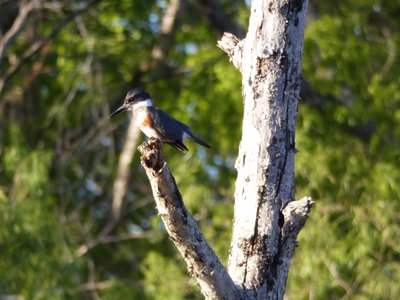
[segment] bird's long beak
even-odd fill
[[[109,119],[110,118],[120,113],[121,112],[122,112],[128,109],[127,105],[123,104],[123,105],[119,107],[119,108],[109,115]]]

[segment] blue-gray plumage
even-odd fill
[[[185,139],[189,139],[205,147],[210,148],[208,144],[193,134],[188,126],[172,117],[168,114],[155,106],[149,94],[145,90],[138,88],[130,90],[125,98],[124,104],[111,114],[110,117],[114,116],[119,113],[126,110],[131,110],[137,124],[146,136],[150,138],[156,138],[162,142],[167,143],[182,152],[188,151],[188,149],[183,142]]]

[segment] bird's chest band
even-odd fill
[[[149,112],[146,110],[140,110],[135,114],[135,118],[136,124],[140,127],[144,126],[145,127],[152,127],[152,123],[153,123]]]
[[[159,138],[158,134],[157,133],[153,128],[153,124],[150,113],[146,110],[141,110],[135,114],[135,117],[136,123],[144,134],[149,137]]]

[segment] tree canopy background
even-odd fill
[[[192,127],[193,131],[213,146],[209,151],[189,143],[190,152],[184,155],[165,145],[165,154],[189,209],[195,217],[209,242],[221,257],[228,257],[233,211],[234,165],[239,143],[242,113],[241,77],[215,44],[221,31],[247,27],[249,8],[247,1],[223,1],[211,12],[224,11],[223,24],[214,23],[205,7],[210,1],[183,0],[177,14],[177,26],[162,44],[169,43],[168,56],[155,65],[153,50],[165,36],[160,23],[173,1],[4,1],[0,3],[0,39],[4,41],[25,6],[33,4],[20,29],[0,51],[0,295],[21,295],[27,299],[202,299],[199,290],[187,274],[186,267],[170,241],[157,215],[149,184],[135,154],[130,167],[130,174],[121,216],[116,219],[111,215],[114,183],[118,175],[118,164],[130,118],[127,113],[108,121],[109,112],[121,103],[127,87],[137,83],[146,87],[158,106]],[[400,147],[400,87],[399,48],[400,6],[392,1],[348,0],[337,3],[311,1],[306,29],[303,68],[304,81],[297,128],[296,185],[297,198],[310,194],[317,203],[300,237],[289,275],[287,299],[395,299],[400,293],[400,213]]]

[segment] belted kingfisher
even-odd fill
[[[178,150],[184,153],[189,150],[182,141],[187,139],[191,140],[207,148],[211,148],[208,144],[193,134],[188,126],[177,120],[165,112],[155,106],[149,94],[143,88],[132,88],[127,94],[123,104],[108,117],[110,118],[125,110],[131,110],[137,124],[145,135],[150,138],[155,138],[161,141],[161,142],[169,144]]]

